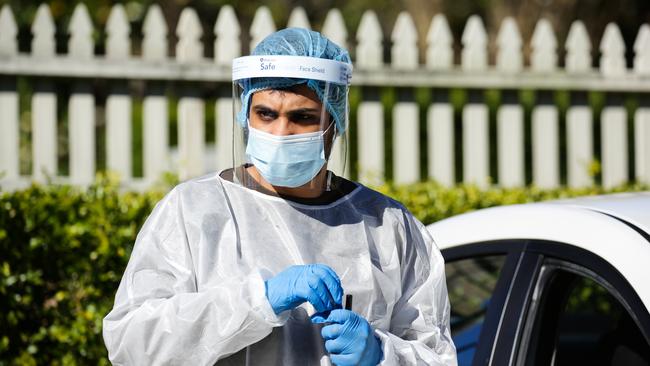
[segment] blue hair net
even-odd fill
[[[313,57],[333,60],[351,64],[351,60],[347,51],[317,32],[301,28],[288,28],[276,32],[268,36],[255,47],[251,55],[259,56],[286,55]],[[325,99],[325,82],[311,79],[287,78],[251,78],[238,81],[243,89],[241,96],[242,108],[238,113],[237,118],[242,127],[246,127],[250,99],[253,93],[266,89],[283,89],[300,84],[305,84],[316,93],[319,99],[325,102],[326,109],[334,119],[338,133],[342,133],[346,130],[347,98],[347,85],[330,84],[327,97]]]

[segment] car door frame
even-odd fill
[[[525,294],[533,282],[531,277],[537,271],[525,271],[521,269],[531,266],[536,269],[539,259],[526,254],[527,240],[513,240],[502,240],[471,243],[444,249],[442,253],[446,263],[455,261],[483,256],[502,255],[506,257],[490,301],[490,305],[487,310],[472,363],[473,366],[478,366],[494,364],[499,364],[501,357],[497,357],[496,350],[504,347],[494,342],[512,344],[512,341],[501,339],[501,337],[516,337],[516,333],[509,335],[503,326],[509,324],[513,315],[517,317],[520,310],[515,307],[526,298]],[[496,334],[503,334],[499,338]]]

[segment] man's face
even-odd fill
[[[278,90],[269,89],[254,93],[251,99],[249,119],[251,127],[269,133],[280,136],[308,133],[321,131],[328,127],[331,119],[329,113],[325,112],[323,124],[321,121],[323,106],[316,93],[305,85],[298,85],[288,89]]]

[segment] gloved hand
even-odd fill
[[[328,266],[321,264],[312,264],[310,265],[300,265],[292,266],[265,282],[266,288],[266,295],[275,313],[279,314],[284,311],[291,309],[306,301],[310,302],[318,312],[325,312],[341,307],[343,291],[341,287],[340,280],[334,271]]]
[[[342,309],[332,310],[326,319],[319,315],[312,316],[313,323],[333,323],[322,327],[321,334],[325,342],[325,348],[330,354],[330,358],[333,363],[338,366],[358,365],[365,366],[375,366],[381,361],[383,354],[380,341],[376,337],[372,328],[365,318],[349,310]]]

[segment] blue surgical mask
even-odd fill
[[[326,162],[324,148],[324,138],[325,132],[320,131],[312,133],[278,136],[255,129],[249,126],[248,142],[246,148],[246,154],[249,160],[269,183],[275,186],[292,187],[298,187],[304,185],[315,177]]]

